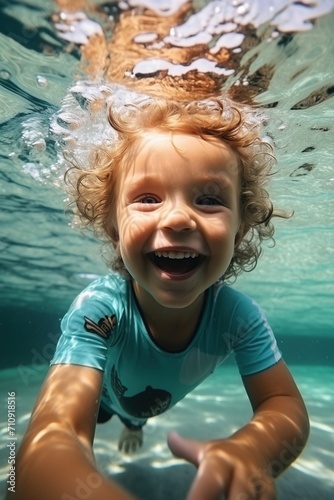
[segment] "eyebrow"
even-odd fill
[[[135,174],[130,177],[128,176],[125,177],[124,183],[132,187],[140,184],[144,182],[156,181],[158,176],[157,174],[146,174],[148,175],[142,174]]]
[[[219,174],[210,174],[201,176],[196,183],[213,183],[222,187],[225,189],[228,188],[233,188],[233,184],[232,181],[229,176],[225,175],[223,172]]]

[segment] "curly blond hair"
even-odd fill
[[[84,225],[90,227],[100,239],[113,245],[114,250],[117,246],[115,229],[111,221],[117,199],[117,182],[118,170],[124,158],[136,142],[141,139],[143,133],[154,129],[155,131],[184,133],[199,136],[205,140],[214,137],[229,145],[239,158],[240,184],[240,215],[243,228],[243,238],[236,246],[234,255],[227,270],[221,278],[225,280],[237,277],[240,272],[254,270],[261,252],[261,242],[266,239],[273,239],[274,229],[272,222],[272,216],[289,217],[284,212],[274,210],[266,188],[274,160],[272,146],[261,138],[261,121],[256,110],[238,104],[226,98],[213,98],[188,102],[154,97],[141,99],[138,103],[129,103],[122,106],[109,106],[109,124],[118,135],[110,147],[96,149],[93,153],[88,165],[80,165],[76,162],[72,163],[65,176],[70,196],[76,207],[76,214]],[[105,259],[112,269],[129,276],[120,255],[114,255]]]

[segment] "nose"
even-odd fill
[[[166,209],[162,217],[161,216],[160,227],[162,229],[166,229],[175,231],[179,232],[186,231],[193,231],[196,229],[197,225],[196,221],[190,209],[183,206],[175,205]]]

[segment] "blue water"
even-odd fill
[[[333,311],[334,287],[334,170],[334,74],[333,1],[318,2],[327,13],[317,17],[310,25],[293,24],[292,6],[303,2],[272,2],[277,8],[283,4],[288,6],[275,21],[265,18],[266,25],[260,23],[264,3],[259,0],[251,3],[258,32],[262,33],[257,44],[245,50],[237,71],[226,79],[226,88],[238,82],[245,90],[254,84],[257,103],[263,107],[268,118],[265,132],[276,146],[277,172],[273,178],[270,191],[276,206],[294,212],[292,219],[276,222],[275,248],[265,247],[257,269],[238,278],[235,286],[254,297],[265,310],[283,352],[303,393],[310,412],[312,431],[308,447],[298,462],[278,481],[279,499],[330,499],[334,490],[334,419],[333,415],[334,345]],[[81,234],[71,227],[68,215],[64,213],[65,196],[61,188],[58,139],[50,130],[50,125],[61,108],[70,86],[85,75],[80,64],[80,52],[77,44],[61,38],[51,19],[57,7],[50,0],[0,1],[0,218],[1,236],[0,321],[2,338],[0,384],[2,401],[6,402],[8,391],[15,391],[18,399],[17,436],[19,440],[23,433],[49,360],[52,356],[59,333],[59,321],[74,297],[93,278],[107,271],[100,257],[100,246],[90,234]],[[119,456],[119,466],[109,459],[117,454],[117,424],[98,428],[95,444],[96,455],[103,470],[134,489],[145,500],[153,498],[182,500],[193,475],[193,469],[172,459],[165,442],[166,433],[173,426],[199,437],[216,436],[222,427],[226,435],[241,423],[240,418],[251,413],[233,364],[229,363],[169,413],[153,420],[148,427],[144,451],[129,461]],[[1,413],[0,482],[6,481],[7,462],[5,413]],[[256,87],[257,76],[265,67],[268,85]],[[200,14],[208,2],[193,2]],[[205,409],[205,419],[196,411],[200,403]],[[170,490],[170,473],[179,487]],[[234,2],[241,8],[246,3]]]

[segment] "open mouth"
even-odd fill
[[[180,274],[180,275],[188,273],[192,271],[202,262],[203,258],[200,254],[195,253],[183,252],[152,252],[148,255],[153,264],[163,271],[169,274]]]

